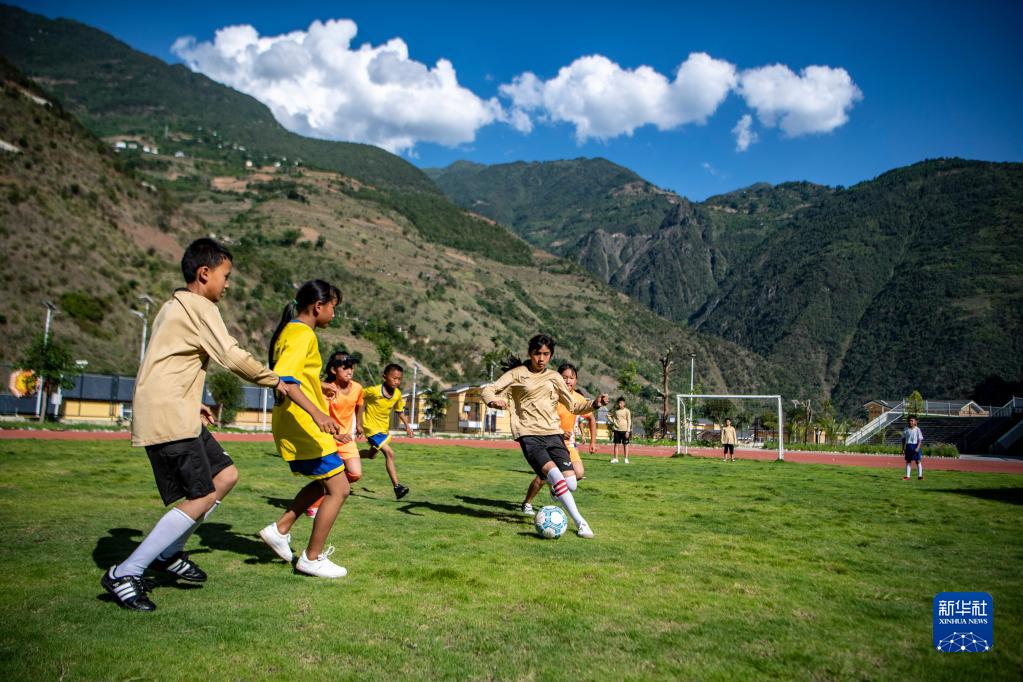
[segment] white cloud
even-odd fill
[[[314,21],[308,29],[275,36],[260,36],[253,26],[228,26],[217,31],[213,42],[198,42],[190,36],[177,39],[171,48],[191,69],[263,101],[287,129],[314,137],[370,143],[394,152],[409,152],[422,141],[454,146],[474,141],[477,129],[497,121],[506,121],[527,133],[532,124],[519,113],[506,113],[495,98],[484,100],[458,83],[455,70],[450,61],[441,58],[432,68],[409,58],[408,45],[398,37],[376,46],[364,44],[355,49],[350,45],[357,33],[357,25],[349,20]]]
[[[752,116],[749,114],[744,114],[739,120],[732,131],[736,139],[736,151],[743,152],[747,150],[750,145],[757,141],[758,137],[757,133],[752,130]]]
[[[666,131],[690,123],[704,123],[717,108],[737,82],[736,68],[728,62],[714,59],[704,53],[693,53],[681,64],[672,81],[648,66],[625,69],[602,55],[593,55],[580,58],[561,68],[554,78],[543,82],[533,73],[525,72],[500,88],[500,93],[511,101],[513,115],[527,117],[531,112],[544,122],[567,122],[574,126],[577,141],[581,143],[591,138],[605,140],[622,135],[631,135],[636,128],[649,124]],[[515,127],[526,130],[521,123]]]
[[[733,90],[742,97],[764,127],[777,127],[790,137],[833,130],[847,122],[850,109],[863,95],[844,69],[812,65],[798,75],[781,63],[739,72],[735,65],[703,53],[691,53],[670,78],[647,65],[628,70],[602,55],[583,56],[563,67],[548,81],[526,71],[498,88],[509,104],[506,108],[495,98],[484,99],[459,84],[453,63],[441,58],[432,67],[409,58],[409,47],[398,37],[378,45],[351,46],[359,28],[352,20],[314,21],[307,30],[263,37],[250,25],[228,26],[217,31],[212,41],[199,42],[193,37],[179,37],[171,48],[190,68],[262,101],[287,129],[313,137],[370,143],[395,152],[412,153],[420,141],[455,146],[473,142],[479,129],[498,121],[528,135],[537,123],[570,123],[578,143],[632,135],[636,129],[649,124],[662,131],[706,122]],[[738,152],[758,141],[751,114],[745,114],[733,129]]]
[[[779,127],[790,137],[813,133],[829,132],[848,122],[848,113],[854,104],[862,98],[862,93],[845,69],[822,66],[809,66],[798,75],[785,65],[778,64],[742,71],[737,90],[749,106],[755,110],[760,121],[766,127]]]

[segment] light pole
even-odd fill
[[[139,317],[143,323],[143,327],[140,348],[139,364],[141,366],[144,356],[147,342],[148,322],[148,317],[150,312],[150,308],[154,301],[149,295],[144,294],[139,296],[139,300],[143,302],[144,306],[144,312],[131,310],[131,313]]]
[[[410,425],[415,429],[416,421],[416,405],[417,383],[417,379],[419,367],[417,363],[413,363],[413,377],[412,398],[412,402],[410,410]]]
[[[48,338],[52,316],[57,310],[57,306],[49,301],[43,301],[46,308],[46,313],[43,344],[44,356],[48,343]],[[37,420],[41,420],[43,401],[44,384],[41,377],[42,369],[40,369],[40,375],[36,377],[36,391],[37,395],[36,408],[36,416]]]
[[[687,421],[687,442],[692,440],[693,425],[693,398],[690,397],[689,414]],[[694,381],[695,359],[695,353],[690,353],[691,361],[690,384],[690,396],[694,394]]]

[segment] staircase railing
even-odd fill
[[[904,415],[904,402],[896,405],[890,410],[881,414],[850,435],[846,439],[846,444],[849,445],[865,443],[870,438]]]

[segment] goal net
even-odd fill
[[[763,406],[766,402],[768,406],[776,409],[777,429],[777,460],[784,460],[783,418],[782,399],[780,395],[694,394],[676,394],[677,403],[676,434],[676,454],[688,454],[690,445],[694,438],[696,427],[696,420],[700,405],[695,401],[755,401]],[[720,415],[722,419],[728,415]]]

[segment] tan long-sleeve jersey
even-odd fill
[[[201,431],[200,408],[207,364],[211,358],[240,377],[261,386],[275,387],[279,380],[277,375],[241,347],[228,331],[215,303],[198,294],[181,288],[163,305],[154,320],[152,336],[137,376],[134,390],[132,424],[132,445],[137,446],[152,445],[197,437]]]
[[[557,411],[559,401],[575,414],[584,414],[593,410],[593,403],[580,396],[575,398],[558,372],[546,368],[543,372],[531,372],[527,366],[520,366],[507,371],[492,384],[483,388],[482,395],[484,402],[488,404],[500,398],[502,393],[511,399],[511,427],[513,439],[525,436],[562,435],[562,431]]]

